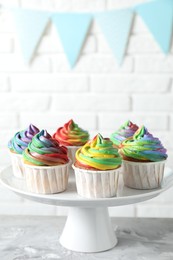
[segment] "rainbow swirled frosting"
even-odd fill
[[[39,129],[35,126],[31,124],[30,124],[28,128],[19,132],[16,133],[13,138],[9,141],[8,146],[8,147],[12,153],[13,152],[17,154],[22,154],[23,151],[28,145],[31,141],[34,135],[38,133],[39,131]]]
[[[61,144],[67,146],[81,146],[85,144],[88,140],[89,139],[89,135],[88,132],[79,127],[72,119],[71,120],[64,125],[64,126],[57,129],[56,133],[53,134],[53,138],[55,138]]]
[[[76,161],[75,166],[81,168],[85,169],[98,170],[109,170],[118,168],[121,164],[121,158],[119,154],[117,149],[113,147],[113,143],[107,138],[104,138],[99,134],[94,137],[94,139],[88,142],[81,148],[77,150],[76,155]]]
[[[125,160],[137,161],[141,161],[146,162],[144,161],[155,162],[167,159],[166,149],[163,146],[159,139],[152,136],[144,126],[141,126],[135,133],[132,137],[125,140],[121,143],[119,152]]]
[[[32,142],[29,143],[28,147],[24,150],[23,155],[23,157],[24,163],[32,165],[41,166],[54,166],[67,163],[69,161],[67,155],[67,148],[63,146],[60,146],[58,142],[52,138],[50,134],[48,134],[46,130],[42,130],[37,134],[33,137]]]
[[[113,143],[118,147],[122,141],[123,141],[127,138],[132,137],[137,130],[138,130],[138,126],[135,124],[134,124],[129,120],[127,121],[122,125],[121,126],[118,130],[111,134],[110,138]]]

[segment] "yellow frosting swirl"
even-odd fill
[[[104,138],[99,134],[94,137],[94,139],[86,143],[82,148],[78,149],[76,153],[76,157],[77,165],[87,169],[92,168],[100,170],[109,170],[118,168],[121,164],[121,158],[119,154],[117,149],[113,147],[113,143],[108,138]]]

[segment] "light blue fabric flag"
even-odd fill
[[[129,9],[126,9],[122,10],[118,10],[102,13],[95,14],[96,21],[97,21],[102,31],[106,38],[108,43],[114,54],[119,64],[121,64],[124,56],[129,36],[132,22],[133,18],[133,11]]]
[[[71,67],[73,67],[77,61],[85,39],[87,35],[92,19],[92,15],[88,14],[81,14],[75,13],[77,14],[63,13],[58,13],[60,14],[56,14],[52,15],[52,20],[56,27],[64,49]]]
[[[12,12],[14,17],[17,32],[21,47],[25,61],[28,63],[30,62],[36,49],[38,45],[42,35],[48,23],[50,15],[49,13],[45,12],[34,11],[22,9],[11,9]]]
[[[147,2],[149,3],[139,5],[134,8],[136,11],[142,18],[144,22],[160,46],[162,50],[166,53],[168,53],[170,49],[171,39],[172,39],[173,19],[173,1],[171,0],[156,0],[158,1]]]

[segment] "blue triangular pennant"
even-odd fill
[[[106,38],[110,47],[112,50],[119,64],[121,64],[124,56],[127,44],[130,31],[133,18],[133,13],[130,9],[126,9],[124,10],[119,10],[96,14],[95,15],[96,20],[100,26],[102,30],[102,31]]]
[[[53,22],[55,25],[59,34],[63,47],[68,59],[71,66],[72,67],[74,66],[77,60],[79,55],[85,39],[91,23],[92,17],[90,14],[71,14],[64,13],[60,14],[54,14],[52,17]]]
[[[169,52],[172,35],[173,23],[173,1],[171,0],[159,0],[155,1],[149,2],[145,4],[141,4],[135,7],[136,12],[140,15],[150,31],[164,52],[167,53]]]
[[[26,62],[30,62],[36,49],[38,45],[42,35],[48,23],[50,15],[49,13],[45,12],[34,11],[22,9],[13,9],[11,10],[12,12],[14,17],[16,28],[23,54],[24,58]]]

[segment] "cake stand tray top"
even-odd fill
[[[173,184],[173,172],[170,168],[166,167],[164,173],[164,177],[162,185],[160,188],[151,190],[138,190],[132,189],[125,187],[123,183],[122,177],[120,174],[120,179],[118,188],[117,197],[107,198],[88,199],[80,197],[77,193],[76,189],[74,173],[72,170],[70,174],[68,187],[66,191],[61,193],[46,195],[32,193],[27,190],[26,184],[24,179],[19,179],[14,177],[12,173],[12,167],[8,166],[1,171],[0,176],[0,181],[5,187],[23,197],[28,199],[42,203],[53,205],[76,207],[108,207],[125,205],[132,204],[148,200],[157,196],[166,190],[170,188]]]

